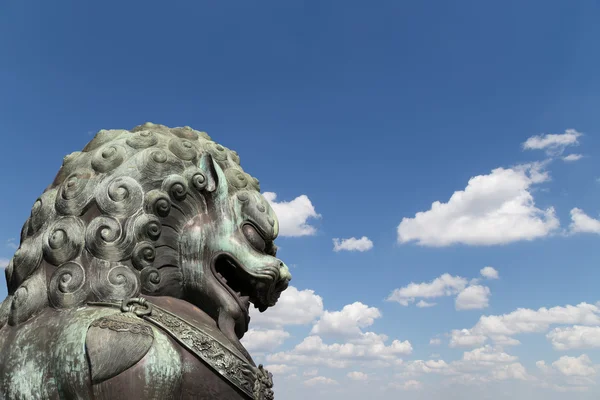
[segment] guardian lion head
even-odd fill
[[[130,130],[101,130],[83,150],[67,155],[54,181],[36,201],[21,233],[20,246],[6,269],[8,296],[0,307],[0,326],[21,324],[48,306],[60,309],[79,307],[89,302],[116,302],[142,294],[175,297],[190,302],[210,315],[230,340],[237,344],[248,328],[250,302],[262,311],[275,304],[291,278],[288,268],[276,255],[275,240],[278,234],[278,219],[260,192],[258,181],[243,171],[237,153],[213,142],[207,134],[187,127],[175,128],[147,123]]]

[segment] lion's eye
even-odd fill
[[[245,224],[242,228],[243,233],[249,242],[253,247],[261,252],[264,252],[266,247],[266,242],[258,232],[253,226],[249,224]]]

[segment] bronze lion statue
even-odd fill
[[[240,340],[248,328],[250,302],[262,312],[275,304],[292,277],[286,265],[276,257],[277,217],[260,192],[258,181],[243,171],[237,153],[216,143],[205,133],[186,127],[174,128],[148,123],[130,130],[101,130],[84,149],[66,156],[55,180],[34,203],[30,216],[22,228],[19,247],[5,270],[9,296],[0,305],[0,399],[273,399],[272,376],[261,365],[256,366]]]

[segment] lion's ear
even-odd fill
[[[207,181],[205,189],[209,194],[210,201],[216,205],[224,204],[228,199],[228,185],[226,177],[222,169],[209,153],[205,152],[201,156],[199,164],[206,177]]]

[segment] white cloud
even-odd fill
[[[480,175],[470,179],[466,188],[453,194],[447,203],[434,202],[430,210],[417,213],[414,218],[403,218],[397,229],[399,244],[414,241],[423,246],[447,246],[455,244],[478,245],[500,245],[522,240],[531,240],[546,236],[559,227],[559,222],[552,207],[543,210],[536,207],[530,190],[532,185],[548,181],[550,176],[543,170],[544,163],[523,164],[512,168],[497,168],[487,175]]]
[[[600,221],[589,216],[585,212],[578,208],[573,208],[570,213],[572,222],[569,227],[569,231],[571,234],[576,233],[600,233]]]
[[[455,302],[455,306],[457,310],[463,310],[482,309],[488,307],[489,303],[489,296],[491,295],[491,291],[488,287],[479,285],[470,286],[461,291],[456,298]]]
[[[333,312],[325,311],[319,320],[313,327],[310,334],[320,335],[358,336],[362,334],[361,328],[364,328],[373,324],[374,320],[381,317],[381,313],[377,308],[368,306],[359,302],[344,306],[342,310]]]
[[[449,344],[450,347],[473,347],[482,345],[487,340],[486,336],[478,334],[472,334],[471,330],[465,329],[460,330],[451,330],[451,338]]]
[[[532,379],[527,372],[525,368],[522,364],[518,363],[511,363],[511,364],[499,366],[494,369],[491,374],[492,379],[499,381],[511,379],[520,380],[528,380]]]
[[[522,343],[518,340],[504,335],[491,335],[491,339],[493,340],[496,345],[503,346],[514,346],[519,345]]]
[[[364,381],[368,380],[368,376],[366,373],[358,371],[351,371],[353,372],[349,372],[347,375],[350,379],[358,381]]]
[[[436,303],[429,302],[423,301],[425,300],[420,300],[417,304],[416,302],[416,307],[421,308],[425,308],[432,307],[436,305]]]
[[[307,377],[310,376],[316,376],[318,373],[318,369],[311,369],[303,372],[303,376]]]
[[[323,385],[336,385],[339,383],[338,382],[330,378],[325,377],[321,376],[317,376],[317,377],[312,378],[305,381],[304,384],[308,386]]]
[[[585,353],[577,357],[562,356],[556,361],[552,363],[555,368],[564,375],[569,376],[582,376],[582,377],[594,375],[596,371],[590,359]]]
[[[457,276],[452,276],[446,273],[428,283],[416,283],[412,282],[408,285],[402,288],[396,289],[391,293],[387,299],[389,301],[395,301],[404,306],[408,306],[410,303],[414,302],[416,298],[433,298],[453,295],[458,293],[465,288],[468,282],[467,279]]]
[[[430,360],[426,361],[420,360],[411,361],[406,363],[401,366],[403,371],[395,376],[399,378],[404,378],[417,377],[426,374],[437,374],[452,377],[445,381],[448,383],[469,384],[478,383],[488,383],[494,381],[501,381],[510,379],[521,380],[533,380],[533,377],[528,374],[524,366],[518,362],[518,357],[506,353],[499,347],[494,347],[488,345],[469,351],[464,352],[461,359],[448,363],[443,360]]]
[[[251,308],[251,326],[256,328],[261,327],[280,327],[288,325],[301,325],[310,324],[323,314],[323,301],[321,297],[315,294],[313,290],[299,290],[295,287],[289,286],[281,295],[276,305],[261,313],[254,308]]]
[[[546,365],[545,361],[541,360],[539,361],[537,361],[536,364],[537,368],[544,374],[549,373],[550,369],[550,367]]]
[[[261,330],[249,329],[245,334],[241,341],[244,346],[249,352],[256,351],[262,352],[267,351],[272,351],[283,343],[290,335],[289,333],[280,329]]]
[[[316,228],[308,224],[307,221],[310,218],[321,218],[320,214],[316,213],[315,209],[309,198],[305,195],[299,196],[288,202],[283,201],[279,202],[275,201],[277,197],[276,193],[270,192],[266,192],[262,194],[270,204],[278,218],[280,229],[279,235],[292,237],[312,235],[316,234]]]
[[[570,154],[564,157],[563,156],[563,160],[567,162],[572,162],[580,160],[584,156],[581,154]]]
[[[547,334],[546,336],[551,342],[554,349],[559,350],[563,350],[590,348],[600,348],[600,326],[586,326],[576,325],[571,327],[562,327],[556,328]]]
[[[467,346],[472,342],[474,346],[488,338],[493,340],[498,339],[498,343],[511,344],[512,336],[524,333],[546,332],[551,325],[578,325],[595,326],[600,325],[599,309],[596,305],[581,303],[576,306],[568,305],[564,307],[559,306],[548,309],[544,307],[537,310],[520,308],[508,314],[499,315],[481,316],[476,325],[470,329],[456,330],[452,331],[451,347]]]
[[[364,334],[358,341],[342,343],[325,344],[319,336],[308,336],[291,351],[275,353],[267,356],[268,362],[301,365],[322,365],[334,368],[345,368],[351,365],[355,366],[359,362],[377,361],[381,365],[396,365],[402,362],[400,356],[412,353],[412,345],[407,341],[393,340],[390,345],[385,345],[386,335],[379,335],[369,332]]]
[[[276,375],[288,374],[290,372],[296,369],[294,368],[296,367],[292,367],[282,364],[272,364],[270,365],[266,365],[265,368],[266,369],[270,372]]]
[[[521,333],[542,332],[548,329],[551,324],[596,324],[600,323],[600,319],[597,314],[600,311],[597,306],[585,303],[581,303],[576,306],[554,307],[549,309],[544,307],[537,310],[527,309],[520,308],[508,314],[497,316],[482,316],[473,330],[484,334],[513,335]]]
[[[3,269],[7,267],[10,261],[9,259],[4,258],[0,258],[0,269]]]
[[[497,270],[490,266],[487,266],[480,270],[480,274],[485,278],[488,279],[498,279],[499,275]]]
[[[432,338],[431,340],[430,338],[429,344],[435,346],[441,345],[441,339],[437,338]]]
[[[522,145],[525,150],[545,150],[548,155],[557,155],[562,153],[566,147],[577,145],[579,144],[578,140],[582,135],[582,134],[573,129],[568,129],[562,134],[550,134],[533,136],[527,139]]]
[[[469,351],[464,352],[463,356],[463,360],[476,364],[499,363],[509,363],[513,362],[517,360],[517,356],[512,356],[493,347],[489,345]]]
[[[18,249],[19,246],[18,245],[15,238],[9,238],[6,243],[7,246],[14,249]]]
[[[418,376],[425,374],[435,373],[440,374],[445,374],[452,373],[450,370],[450,366],[443,360],[414,360],[403,364],[402,368],[403,372],[397,374],[397,377],[402,378]]]
[[[365,236],[364,236],[359,239],[353,237],[346,239],[333,238],[334,248],[334,252],[345,251],[357,251],[362,252],[367,251],[373,248],[373,242]]]

